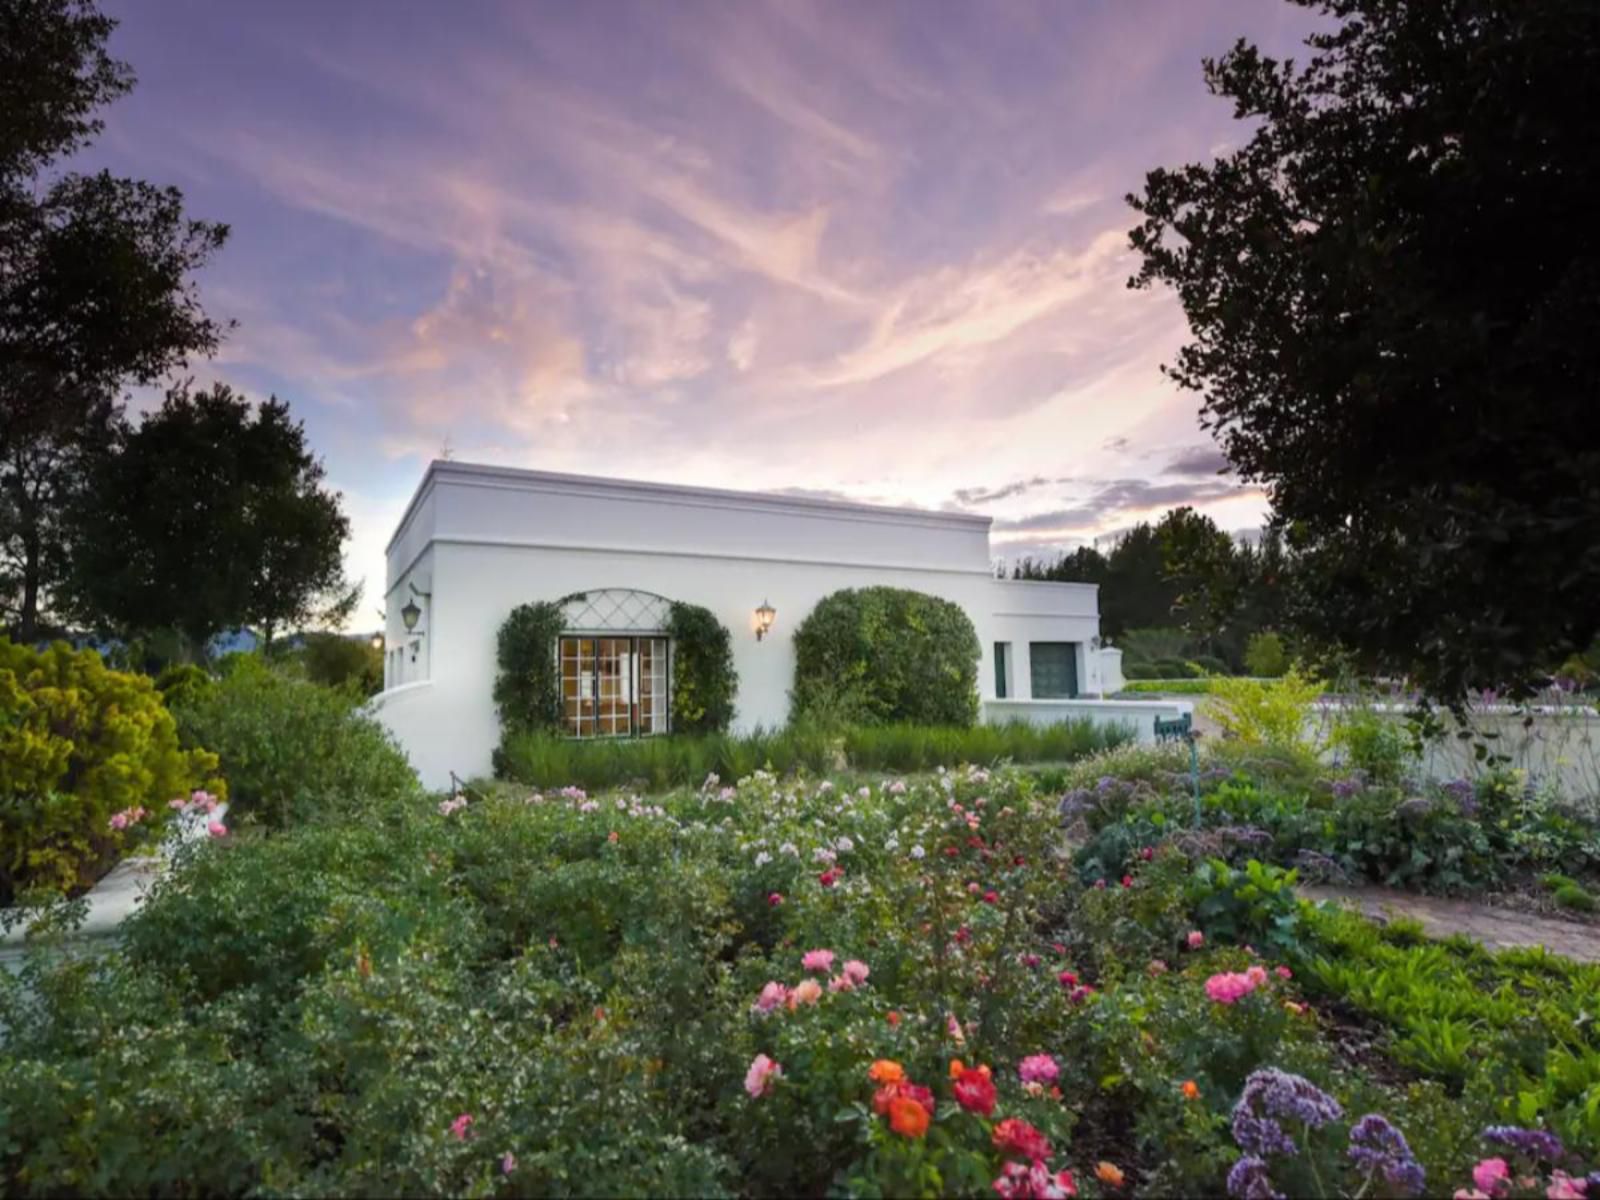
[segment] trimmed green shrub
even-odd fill
[[[498,671],[493,692],[503,733],[556,729],[560,724],[562,715],[556,644],[563,626],[562,605],[558,602],[541,601],[516,606],[501,626],[497,638]]]
[[[383,728],[362,712],[358,700],[346,692],[287,677],[257,660],[240,662],[215,686],[187,699],[175,709],[185,743],[214,748],[229,786],[230,816],[255,821],[272,828],[282,828],[332,812],[344,813],[364,805],[383,807],[415,794],[419,786],[408,761]]]
[[[701,606],[672,602],[670,612],[668,632],[673,641],[671,713],[673,730],[681,733],[696,734],[725,731],[733,719],[738,677],[733,664],[730,633],[709,610]]]
[[[908,589],[872,587],[840,590],[824,598],[801,623],[795,634],[796,672],[791,704],[797,720],[823,711],[854,724],[910,723],[967,727],[976,723],[979,706],[976,680],[980,650],[976,632],[964,611],[953,602]]]
[[[153,682],[147,676],[110,671],[94,650],[75,651],[60,642],[41,652],[0,639],[0,905],[9,904],[17,892],[37,888],[64,891],[88,886],[136,841],[160,831],[169,813],[168,802],[202,786],[218,792],[217,757],[203,749],[181,749],[177,728]]]
[[[1282,639],[1276,632],[1262,631],[1251,635],[1247,643],[1244,660],[1247,671],[1251,676],[1276,678],[1283,675],[1289,666],[1288,655]]]

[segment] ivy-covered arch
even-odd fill
[[[498,670],[493,693],[502,724],[502,736],[521,731],[558,732],[563,728],[558,644],[564,634],[660,635],[670,639],[670,727],[673,732],[699,733],[724,731],[732,720],[737,683],[729,630],[707,609],[636,588],[603,588],[571,593],[553,601],[535,601],[514,608],[498,631]]]

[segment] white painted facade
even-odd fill
[[[1070,643],[1080,695],[1092,696],[1121,686],[1115,656],[1097,654],[1099,620],[1095,585],[1004,581],[992,574],[987,517],[835,502],[795,496],[664,485],[437,461],[431,464],[388,547],[386,686],[374,706],[430,787],[446,787],[451,771],[464,777],[488,773],[500,730],[492,697],[498,629],[516,605],[605,589],[633,589],[709,608],[731,632],[738,679],[736,730],[784,724],[794,669],[793,632],[818,601],[840,588],[887,585],[929,593],[958,603],[973,621],[983,650],[978,682],[983,701],[996,701],[996,642],[1008,660],[1005,716],[1044,717],[1018,707],[1031,699],[1031,656],[1037,643]],[[756,610],[765,601],[777,611],[770,633],[756,638]],[[409,600],[421,610],[414,629],[406,630],[401,613]]]

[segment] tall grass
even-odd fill
[[[897,725],[852,728],[840,734],[799,726],[742,735],[668,736],[648,738],[575,740],[544,734],[516,734],[506,740],[495,758],[500,777],[536,787],[579,786],[589,790],[630,785],[651,791],[698,783],[713,772],[729,782],[764,767],[782,775],[802,771],[819,774],[848,769],[868,771],[915,771],[965,763],[991,765],[1002,760],[1024,763],[1072,761],[1132,739],[1129,731],[1080,719],[1042,726],[1021,722],[968,728]]]

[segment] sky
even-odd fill
[[[1198,400],[1160,375],[1185,337],[1184,316],[1170,291],[1130,291],[1129,193],[1151,168],[1211,159],[1249,134],[1203,85],[1200,62],[1244,36],[1276,54],[1294,54],[1313,17],[1283,0],[878,0],[859,2],[416,0],[104,0],[121,23],[111,47],[138,75],[135,91],[112,107],[89,164],[182,188],[192,215],[230,224],[231,240],[198,280],[207,312],[237,322],[216,358],[189,369],[199,384],[221,378],[258,400],[275,393],[302,419],[353,524],[347,567],[368,586],[353,628],[376,626],[385,545],[430,458],[972,511],[992,516],[995,556],[1052,555],[1187,502],[1232,530],[1258,523],[1262,495],[1217,472],[1223,462],[1198,422]]]

